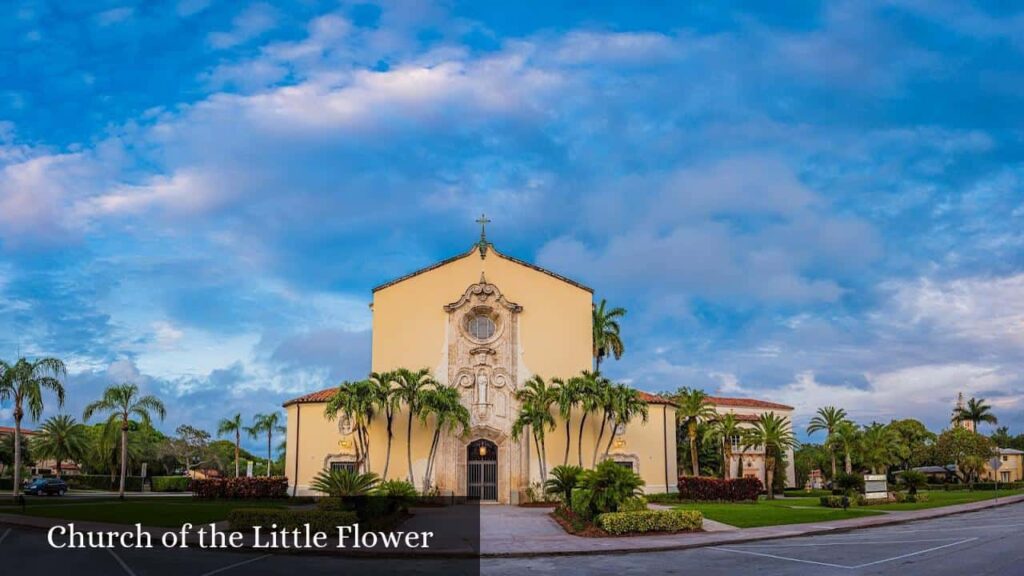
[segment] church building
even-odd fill
[[[464,434],[442,434],[429,484],[444,493],[510,504],[521,503],[529,486],[542,482],[538,452],[528,431],[515,440],[511,430],[520,408],[514,394],[533,376],[568,379],[593,368],[592,323],[593,291],[578,282],[497,251],[482,232],[481,239],[466,252],[373,288],[371,372],[427,368],[438,383],[457,387],[472,419]],[[356,442],[348,418],[327,419],[323,412],[336,387],[292,399],[284,404],[287,414],[286,473],[296,494],[311,494],[310,483],[324,468],[368,469],[382,475],[387,458],[388,480],[409,478],[407,450],[411,451],[412,476],[418,488],[423,487],[433,430],[433,423],[414,420],[410,439],[403,405],[394,419],[392,450],[388,459],[385,418],[375,417],[369,428],[369,458],[357,457]],[[664,398],[641,393],[648,404],[648,415],[606,432],[598,448],[601,415],[592,413],[584,426],[581,451],[576,439],[583,412],[572,413],[568,463],[577,465],[580,452],[586,468],[603,459],[610,433],[614,435],[607,457],[636,471],[646,483],[644,490],[651,494],[675,489],[677,472],[675,421],[675,406]],[[545,434],[547,471],[563,463],[567,452],[565,424],[555,413],[556,427]]]

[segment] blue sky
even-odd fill
[[[476,239],[475,215],[491,215],[490,238],[499,249],[581,280],[630,313],[624,327],[628,354],[607,367],[608,375],[652,392],[690,384],[721,394],[756,396],[795,404],[799,424],[824,402],[842,404],[861,422],[913,415],[941,429],[958,392],[989,398],[1002,422],[1024,433],[1024,14],[1011,3],[891,1],[747,3],[419,2],[179,2],[18,3],[0,10],[0,357],[58,355],[69,362],[68,409],[74,415],[106,385],[128,379],[168,400],[167,431],[186,420],[208,427],[230,413],[267,411],[286,398],[365,374],[369,363],[369,290],[376,284],[465,249]]]

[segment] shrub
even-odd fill
[[[573,490],[577,485],[583,473],[583,469],[579,466],[561,465],[551,469],[551,478],[546,481],[544,485],[546,494],[557,496],[566,506],[572,507],[572,496]]]
[[[404,480],[388,480],[379,483],[373,490],[372,495],[407,500],[410,502],[418,498],[419,494],[414,485]]]
[[[278,529],[291,529],[302,528],[304,524],[309,524],[311,529],[315,531],[334,532],[338,526],[351,525],[356,523],[358,519],[356,513],[351,511],[297,510],[270,509],[264,508],[238,508],[229,512],[227,519],[231,530],[248,530],[255,526],[260,526],[268,528],[276,523]]]
[[[276,477],[248,477],[205,479],[199,480],[193,479],[190,484],[190,489],[197,498],[255,499],[278,498],[287,498],[288,478],[281,476]]]
[[[648,509],[648,503],[646,498],[642,496],[638,496],[627,499],[619,506],[619,512],[631,512],[644,511]]]
[[[604,460],[595,469],[585,471],[579,480],[578,486],[590,492],[590,516],[608,512],[617,512],[621,504],[628,499],[642,494],[641,488],[645,483],[635,472],[618,464],[611,460]],[[577,512],[574,501],[573,510]]]
[[[379,476],[374,472],[360,473],[353,470],[343,469],[324,469],[316,477],[311,484],[311,488],[333,497],[365,496],[375,489],[380,482]]]
[[[685,476],[681,476],[678,481],[679,499],[695,501],[756,501],[763,488],[759,479],[753,478],[739,478],[726,480],[718,478]]]
[[[61,478],[68,484],[69,488],[76,489],[109,490],[119,490],[120,476],[116,475],[112,477],[109,475],[66,475]],[[143,488],[144,477],[127,476],[125,486],[126,491],[135,492],[141,492]]]
[[[820,505],[831,508],[843,508],[843,502],[844,496],[832,495],[830,496],[824,496],[820,497]],[[848,506],[853,506],[857,503],[852,499],[848,499]]]
[[[181,492],[186,491],[189,487],[190,478],[186,476],[155,476],[151,478],[151,487],[153,492]]]
[[[910,494],[916,494],[919,489],[927,487],[928,483],[927,475],[922,472],[915,470],[906,470],[901,473],[898,478],[898,483],[903,486],[906,487]]]
[[[702,529],[703,517],[699,511],[689,510],[649,510],[645,511],[607,513],[597,516],[597,525],[610,534],[617,535],[631,533],[691,531]]]
[[[592,494],[589,489],[579,488],[574,488],[571,495],[569,509],[577,516],[585,520],[589,520],[593,517],[592,500]]]
[[[841,472],[836,474],[834,482],[834,486],[845,494],[850,495],[863,492],[865,485],[863,476],[858,474]]]

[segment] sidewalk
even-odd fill
[[[517,557],[630,553],[685,549],[792,537],[827,534],[934,518],[1024,502],[1024,494],[1010,497],[945,507],[913,511],[893,512],[883,515],[827,522],[740,529],[720,524],[717,530],[693,533],[612,538],[585,538],[567,534],[549,515],[552,509],[490,506],[480,508],[480,555],[484,557]],[[67,522],[59,519],[0,513],[0,525],[17,526],[44,530]],[[446,556],[473,554],[473,542],[450,542],[451,548],[435,550],[430,555]],[[95,531],[106,530],[123,531],[129,525],[75,521],[77,529]],[[156,538],[178,529],[164,528],[145,528]],[[429,508],[421,512],[424,521],[432,513]],[[320,554],[344,552],[313,551]]]

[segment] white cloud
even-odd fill
[[[208,37],[209,43],[214,47],[220,49],[230,48],[254,39],[275,27],[278,16],[277,11],[267,3],[256,3],[251,5],[233,19],[231,30],[211,33]]]

